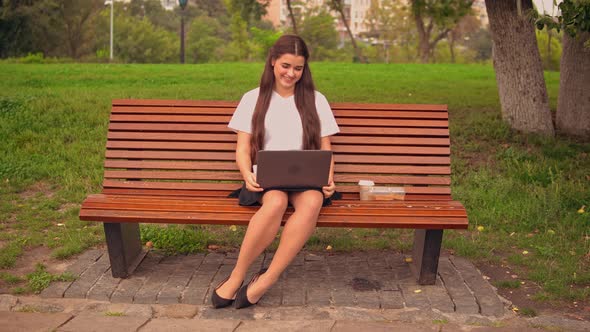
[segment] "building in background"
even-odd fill
[[[161,0],[161,3],[163,7],[167,10],[172,10],[179,5],[177,0]]]
[[[481,24],[481,26],[487,29],[489,26],[489,21],[485,4],[485,0],[475,0],[472,6],[473,11],[473,15],[478,18]]]

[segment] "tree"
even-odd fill
[[[271,0],[229,0],[229,8],[232,13],[240,15],[243,21],[246,22],[248,28],[256,21],[260,21],[263,16],[267,13],[267,8]]]
[[[441,1],[433,0],[411,0],[411,6],[418,33],[419,41],[418,50],[419,58],[422,63],[428,63],[437,44],[441,40],[447,37],[447,35],[464,16],[470,13],[473,0],[445,0]]]
[[[297,25],[295,17],[293,11],[292,7],[291,0],[286,0],[287,6],[292,27],[293,31],[293,33],[297,35],[298,34],[297,29]]]
[[[536,42],[534,26],[524,15],[519,15],[516,0],[486,0],[486,7],[489,19],[490,29],[493,42],[493,59],[503,118],[514,129],[526,132],[533,132],[552,136],[554,132],[540,57]],[[522,8],[528,10],[533,8],[531,0],[522,0]]]
[[[563,30],[563,46],[560,67],[560,85],[557,108],[556,125],[559,130],[568,135],[579,136],[586,139],[590,139],[590,4],[589,0],[564,0],[558,5],[562,15],[554,19],[547,15],[537,17],[536,24],[541,29],[546,25],[548,29]]]
[[[69,56],[77,60],[82,55],[84,47],[88,46],[88,43],[91,39],[90,35],[91,23],[94,18],[105,4],[102,0],[89,0],[85,1],[69,0],[55,0],[55,9],[57,14],[58,22],[61,22],[61,27],[65,33]]]
[[[355,60],[365,63],[366,61],[362,55],[360,48],[358,47],[354,37],[350,29],[344,10],[344,0],[329,0],[327,3],[331,10],[336,11],[340,16],[341,20],[345,26],[355,53]]]
[[[306,42],[310,50],[311,56],[314,60],[323,60],[331,57],[330,50],[336,50],[338,42],[338,33],[335,28],[334,19],[332,15],[325,10],[321,10],[317,14],[313,14],[305,18],[301,27],[301,36]]]
[[[455,54],[454,50],[456,42],[462,42],[462,38],[467,35],[479,30],[481,24],[480,23],[479,19],[471,15],[467,15],[462,17],[458,24],[454,28],[449,31],[447,39],[448,39],[449,48],[451,56],[451,62],[455,64]]]
[[[372,0],[368,11],[365,17],[365,23],[369,28],[368,37],[376,38],[378,44],[382,44],[385,54],[384,59],[386,63],[389,63],[390,57],[390,48],[394,45],[408,45],[413,37],[411,32],[412,28],[408,7],[393,0]]]
[[[475,51],[474,61],[486,61],[492,57],[492,42],[489,30],[488,29],[480,28],[479,30],[469,35],[469,40],[466,41],[466,46]]]
[[[193,63],[202,63],[217,59],[217,53],[216,51],[219,46],[224,44],[224,40],[219,37],[225,34],[221,25],[216,19],[208,16],[199,16],[192,21],[188,32],[187,51],[187,59]]]
[[[115,13],[114,45],[116,58],[124,62],[139,63],[167,63],[176,62],[178,58],[179,41],[175,33],[167,30],[161,27],[156,27],[146,18],[140,18],[128,15],[125,11],[121,10]],[[106,11],[102,11],[100,19],[100,23],[98,28],[100,32],[96,47],[100,49],[102,45],[108,44],[110,14]]]

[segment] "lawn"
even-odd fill
[[[466,205],[470,219],[470,229],[466,231],[449,231],[445,233],[444,249],[469,258],[478,264],[495,264],[509,266],[518,273],[518,280],[537,284],[542,288],[533,296],[540,300],[588,301],[590,294],[590,205],[590,144],[564,138],[549,139],[514,133],[502,122],[494,72],[491,66],[477,65],[359,64],[313,63],[311,67],[317,88],[332,102],[411,103],[449,104],[453,161],[453,197]],[[64,259],[104,241],[101,225],[78,221],[79,205],[86,195],[100,191],[110,100],[117,98],[199,99],[238,100],[245,91],[256,87],[263,64],[149,65],[67,64],[51,65],[0,64],[0,211],[0,276],[5,284],[17,284],[25,278],[7,273],[29,250],[43,246],[50,249],[52,257]],[[143,238],[167,250],[199,251],[211,245],[227,248],[238,247],[243,231],[243,227],[201,226],[160,228],[144,225]],[[409,252],[412,232],[402,230],[348,229],[318,229],[307,245],[308,250],[343,250],[392,249]],[[548,72],[545,76],[552,109],[555,109],[560,73]],[[497,284],[512,288],[519,286],[514,280],[499,280]]]

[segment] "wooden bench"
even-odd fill
[[[113,277],[128,277],[145,255],[140,240],[138,223],[213,224],[246,225],[258,208],[238,206],[236,198],[227,198],[228,193],[241,186],[241,176],[235,164],[235,147],[237,134],[226,128],[237,102],[160,100],[114,100],[108,130],[103,188],[102,193],[91,195],[82,203],[80,220],[103,222]],[[435,284],[443,229],[466,229],[468,225],[466,212],[461,203],[451,200],[450,144],[447,105],[411,105],[332,103],[332,107],[341,131],[331,139],[335,156],[335,181],[344,198],[322,209],[317,225],[321,227],[415,228],[412,268],[420,284]],[[369,179],[380,185],[400,185],[406,187],[405,201],[359,201],[358,179]],[[292,213],[289,209],[283,222]]]

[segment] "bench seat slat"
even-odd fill
[[[96,210],[92,209],[85,209],[80,211],[80,219],[87,221],[120,222],[136,222],[140,220],[145,223],[207,224],[212,222],[216,224],[233,225],[247,225],[252,215],[251,213],[221,213],[217,212],[209,213],[195,212],[197,213],[177,212],[147,211]],[[320,214],[316,225],[320,227],[346,227],[351,228],[355,227],[388,228],[411,228],[434,229],[467,229],[467,219],[463,217],[440,217],[436,218],[419,216],[411,217],[365,216],[352,216],[349,221],[343,216],[324,215]],[[282,225],[289,216],[288,212],[283,218]]]
[[[238,103],[237,101],[198,100],[169,100],[147,99],[114,99],[112,102],[113,106],[124,106],[141,107],[150,106],[173,107],[198,107],[227,108],[231,108],[235,109]],[[333,110],[345,109],[350,110],[391,110],[414,111],[443,112],[447,113],[448,108],[447,105],[433,104],[389,104],[367,103],[354,103],[341,102],[337,103],[329,103]]]
[[[213,205],[227,205],[236,206],[236,198],[218,197],[189,197],[191,196],[182,197],[150,195],[145,195],[139,196],[119,194],[93,194],[88,196],[85,202],[117,202],[122,203],[127,202],[131,203],[138,202],[140,203],[149,201],[158,204],[174,205],[179,204],[204,205],[208,204]],[[463,205],[457,201],[413,201],[409,200],[379,201],[359,201],[358,198],[353,200],[348,199],[334,200],[332,206],[358,207],[362,206],[366,208],[397,208],[438,209],[447,210],[464,209]]]
[[[132,107],[124,106],[114,106],[110,114],[161,114],[184,115],[221,115],[232,116],[236,107],[177,107],[155,106]],[[336,108],[332,107],[336,118],[352,117],[363,118],[402,118],[423,119],[448,119],[448,114],[445,112],[417,111],[397,110],[399,111],[363,109],[353,110]]]
[[[139,149],[164,150],[213,151],[227,151],[234,152],[236,148],[236,143],[226,143],[206,142],[208,143],[176,142],[171,141],[167,142],[137,141],[114,141],[107,142],[107,148],[112,149]],[[343,153],[402,154],[431,155],[450,155],[450,148],[446,147],[432,147],[410,146],[374,146],[352,145],[346,145],[334,144],[331,149],[336,153],[342,152]]]
[[[196,160],[219,161],[235,161],[235,153],[231,152],[202,152],[154,151],[140,151],[118,150],[107,150],[105,156],[112,159],[118,158],[127,159],[143,159],[166,160]],[[383,155],[357,155],[335,154],[334,159],[336,163],[382,164],[420,165],[450,165],[450,158],[447,156],[399,156],[391,155],[387,156]]]
[[[232,131],[224,124],[189,124],[161,123],[157,124],[153,123],[143,123],[111,122],[109,125],[109,130],[132,131],[174,132],[200,132],[231,133]],[[404,135],[413,136],[436,136],[449,137],[449,131],[445,128],[425,128],[403,127],[368,127],[340,126],[340,134],[345,135],[349,134],[354,135],[371,135],[394,136],[400,136]]]
[[[145,161],[119,160],[107,159],[105,162],[105,168],[155,169],[178,170],[225,170],[238,171],[237,165],[233,162],[179,161]],[[335,173],[360,173],[364,174],[379,173],[410,174],[414,174],[451,175],[450,167],[434,166],[400,166],[378,165],[366,165],[344,164],[340,163],[335,165]]]
[[[206,134],[184,133],[146,132],[138,132],[110,131],[107,137],[109,140],[158,141],[171,141],[194,142],[236,142],[236,135],[233,133],[229,134]],[[409,137],[381,137],[359,136],[344,136],[336,135],[330,139],[333,145],[342,144],[379,145],[403,145],[426,146],[443,146],[448,147],[451,141],[447,138],[431,138]]]
[[[203,180],[242,181],[243,178],[239,172],[215,172],[201,171],[197,172],[193,171],[132,171],[128,170],[122,171],[106,170],[104,174],[104,178],[115,179],[156,179],[179,180]],[[450,185],[450,177],[417,176],[381,175],[372,175],[371,177],[376,183],[385,184],[422,184],[445,185]],[[334,178],[337,183],[342,182],[355,183],[367,176],[337,173]]]
[[[101,202],[84,202],[84,209],[107,210],[138,211],[156,211],[177,212],[230,213],[247,213],[251,215],[257,212],[258,207],[248,207],[238,206],[233,199],[234,205],[197,204],[189,205],[166,205],[160,204],[156,201],[148,201],[143,203]],[[345,217],[360,216],[373,216],[404,217],[416,216],[427,217],[466,217],[466,212],[462,209],[446,210],[440,209],[411,208],[371,207],[355,206],[354,208],[344,207],[336,205],[321,211],[321,215],[328,216],[336,215]],[[290,208],[286,211],[291,214],[294,210]]]
[[[226,190],[189,190],[167,189],[133,188],[104,187],[102,191],[104,194],[123,195],[136,195],[140,196],[149,195],[154,195],[162,197],[198,197],[225,198],[229,195],[230,191]],[[405,199],[413,201],[451,201],[451,194],[428,194],[410,193],[406,192]],[[358,192],[342,192],[343,199],[359,201],[359,196]]]
[[[223,183],[201,182],[159,182],[137,181],[122,181],[105,179],[103,183],[103,188],[127,188],[150,189],[166,189],[189,190],[225,190],[229,191],[237,189],[241,186],[241,183]],[[410,194],[414,193],[419,194],[450,194],[450,187],[423,186],[404,186],[405,192]],[[338,185],[337,190],[341,192],[347,192],[358,193],[358,185]]]
[[[169,114],[165,115],[143,114],[112,114],[110,118],[111,123],[125,122],[144,123],[157,123],[161,124],[176,123],[205,124],[219,123],[227,125],[232,117],[228,115],[183,115]],[[384,119],[356,118],[337,118],[338,126],[366,126],[389,127],[423,127],[444,128],[448,127],[448,120],[440,120],[422,119],[418,120],[394,119],[390,118]]]

